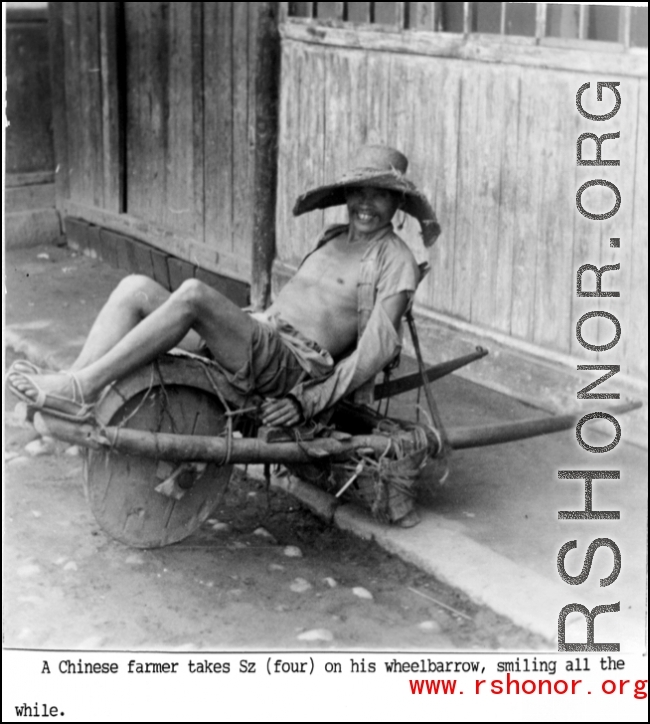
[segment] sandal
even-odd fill
[[[20,360],[12,365],[8,372],[8,386],[12,393],[26,403],[28,407],[40,410],[50,415],[72,422],[84,422],[93,416],[95,403],[86,403],[79,381],[76,375],[72,372],[58,373],[67,375],[72,382],[73,392],[72,398],[51,393],[47,393],[41,389],[34,378],[37,374],[32,375],[24,372],[24,361]],[[28,382],[36,394],[35,399],[16,387],[12,381],[12,377],[18,377]],[[33,363],[28,363],[30,367]]]

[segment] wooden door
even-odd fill
[[[50,3],[53,77],[55,112],[55,146],[59,167],[57,192],[61,213],[131,235],[195,265],[250,283],[253,247],[255,153],[258,145],[256,83],[259,56],[258,17],[274,3],[166,2],[105,2],[101,3]]]

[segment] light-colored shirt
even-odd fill
[[[356,347],[352,353],[341,360],[327,377],[307,380],[294,387],[289,393],[300,402],[305,419],[310,419],[329,408],[344,397],[355,391],[355,401],[367,404],[372,401],[375,375],[394,359],[401,349],[401,328],[396,330],[381,302],[398,293],[407,292],[410,304],[420,279],[420,271],[412,253],[406,244],[395,234],[391,225],[367,250],[362,257],[358,288],[358,335]],[[319,240],[316,250],[339,235],[348,231],[347,225],[337,225],[326,230]]]

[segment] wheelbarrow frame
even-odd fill
[[[361,453],[379,458],[393,453],[395,448],[415,449],[416,441],[412,423],[382,415],[372,408],[344,401],[335,407],[326,435],[305,439],[304,432],[297,440],[288,430],[260,428],[254,412],[262,401],[239,396],[220,380],[221,372],[207,360],[187,353],[165,354],[143,370],[113,384],[98,404],[95,423],[72,423],[41,411],[32,418],[39,433],[90,449],[90,460],[94,454],[102,456],[102,463],[109,466],[115,458],[124,469],[123,458],[143,458],[172,464],[166,480],[144,481],[130,479],[129,483],[143,488],[144,497],[124,502],[128,510],[119,511],[127,520],[147,519],[147,501],[160,493],[171,500],[164,516],[169,519],[173,511],[188,503],[182,501],[193,481],[199,479],[206,464],[228,468],[235,464],[278,464],[295,465],[346,462]],[[220,400],[227,425],[226,434],[211,435],[183,434],[130,428],[115,418],[127,401],[148,395],[147,391],[167,385],[195,390]],[[583,414],[571,413],[558,416],[547,416],[494,425],[443,429],[444,434],[428,438],[428,459],[445,458],[450,450],[504,443],[576,427]],[[139,547],[155,547],[176,542],[188,536],[206,520],[217,503],[217,498],[207,496],[188,504],[194,506],[189,522],[145,536],[128,529],[127,523],[115,525],[110,513],[104,514],[103,491],[100,496],[88,494],[93,513],[105,530],[122,542]],[[380,399],[425,385],[488,354],[481,347],[473,353],[426,369],[376,386],[376,396]],[[294,482],[286,488],[324,518],[331,520],[338,501],[336,497],[307,483]],[[639,402],[626,402],[612,406],[611,413],[622,414],[640,406]],[[376,430],[389,419],[400,432],[387,435]],[[181,483],[183,475],[190,477],[185,488]],[[249,434],[258,426],[257,435]]]

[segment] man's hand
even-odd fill
[[[298,402],[294,398],[288,397],[278,399],[270,399],[265,401],[262,405],[262,424],[269,426],[281,426],[288,427],[296,425],[302,421],[302,411]]]

